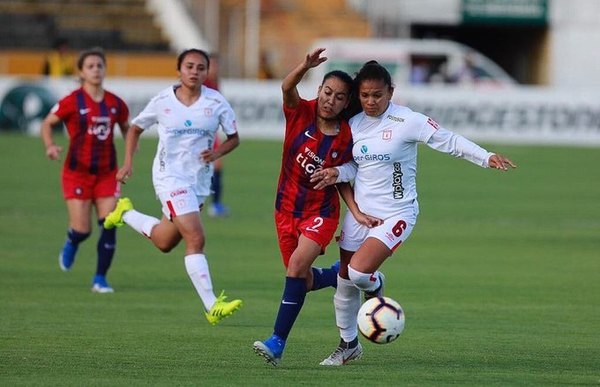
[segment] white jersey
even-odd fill
[[[487,161],[491,154],[467,139],[442,128],[430,118],[420,113],[414,112],[409,108],[391,103],[387,110],[379,117],[370,117],[363,113],[359,113],[350,120],[353,138],[353,162],[338,167],[340,174],[338,181],[349,181],[354,178],[355,200],[363,213],[384,219],[402,214],[406,219],[415,222],[418,212],[416,181],[417,161],[417,143],[424,143],[437,150],[466,159],[483,167],[487,167]]]
[[[227,135],[235,134],[237,130],[234,112],[229,104],[219,92],[202,85],[200,98],[189,107],[180,102],[176,97],[174,87],[167,88],[154,97],[137,117],[133,119],[132,123],[145,130],[156,124],[159,137],[158,147],[153,164],[153,183],[157,195],[178,188],[191,188],[197,196],[209,196],[213,169],[212,163],[205,163],[200,156],[201,152],[213,147],[217,130],[221,126]]]

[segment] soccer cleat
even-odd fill
[[[114,210],[106,216],[103,225],[105,229],[110,229],[122,226],[124,223],[122,218],[124,213],[128,211],[133,209],[133,204],[129,198],[120,198],[117,202],[117,204]]]
[[[384,285],[385,277],[383,273],[379,272],[380,286],[376,289],[370,292],[366,291],[364,293],[364,301],[377,297],[383,297],[384,295]]]
[[[363,350],[361,345],[359,342],[356,347],[352,348],[348,348],[344,345],[340,344],[329,357],[323,360],[319,365],[332,366],[337,366],[346,365],[349,361],[357,360],[361,358],[363,354]]]
[[[258,355],[263,357],[266,361],[268,363],[276,366],[280,363],[282,355],[286,343],[287,342],[276,335],[274,333],[271,337],[263,342],[259,341],[255,341],[253,345],[254,352]]]
[[[229,216],[229,209],[224,205],[220,203],[214,203],[209,207],[208,211],[208,215],[211,217],[225,217]]]
[[[225,318],[231,315],[236,311],[242,306],[242,301],[238,299],[231,301],[226,301],[226,297],[223,290],[218,297],[209,311],[205,313],[206,318],[211,325],[215,325]]]
[[[68,239],[64,245],[59,255],[59,265],[62,271],[69,271],[74,263],[75,255],[77,251],[77,247],[72,244]]]
[[[95,293],[113,293],[114,289],[107,283],[105,276],[97,275],[94,276],[93,285],[91,291]]]

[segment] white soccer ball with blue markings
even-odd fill
[[[360,307],[358,314],[358,327],[361,334],[371,342],[379,344],[386,344],[391,342],[398,338],[404,329],[405,321],[405,316],[402,308],[400,304],[394,300],[388,297],[376,297],[368,300]]]

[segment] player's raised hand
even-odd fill
[[[503,156],[498,154],[495,154],[489,157],[488,163],[490,168],[498,169],[500,170],[507,171],[508,167],[515,168],[517,167],[512,161],[507,158]]]
[[[308,54],[307,55],[305,59],[305,67],[308,68],[312,68],[316,67],[322,63],[327,60],[327,57],[321,57],[321,55],[325,50],[325,48],[317,48],[312,52]]]
[[[46,149],[46,156],[51,160],[60,160],[60,154],[62,153],[63,149],[62,147],[55,144],[50,144]]]

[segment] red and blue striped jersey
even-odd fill
[[[350,127],[346,121],[342,120],[339,133],[335,135],[325,135],[316,127],[317,99],[309,101],[301,99],[299,105],[294,108],[284,107],[284,113],[286,121],[286,129],[283,147],[282,161],[275,204],[277,211],[290,212],[296,217],[303,218],[307,216],[339,217],[340,205],[337,190],[334,185],[318,191],[313,188],[315,184],[310,182],[310,178],[315,169],[337,166],[349,161],[352,157],[352,139]]]
[[[117,166],[116,151],[113,140],[115,123],[126,123],[129,115],[128,107],[123,100],[108,91],[104,91],[104,97],[102,101],[96,103],[81,87],[59,101],[52,109],[52,113],[56,115],[65,123],[70,140],[68,154],[63,168],[67,170],[87,173],[95,175],[102,174],[115,170]]]

